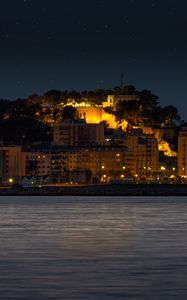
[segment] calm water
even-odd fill
[[[40,300],[47,299],[96,300],[137,299],[164,300],[179,299],[183,300],[187,299],[187,198],[174,197],[170,198],[142,197],[138,198],[108,197],[90,197],[86,198],[76,197],[30,197],[26,198],[12,197],[0,197],[0,299],[22,299],[27,300],[36,299]]]

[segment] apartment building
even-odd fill
[[[184,179],[187,178],[187,126],[183,126],[181,132],[179,132],[178,141],[178,176]]]
[[[132,134],[127,134],[125,140],[125,144],[128,149],[128,156],[127,161],[131,164],[130,169],[131,169],[133,174],[136,174],[137,177],[149,177],[154,176],[158,173],[159,163],[159,158],[158,143],[154,135],[144,135],[140,133],[130,133]]]
[[[25,176],[25,154],[22,150],[22,146],[3,146],[1,147],[0,148],[0,170],[2,181],[5,181],[9,179],[13,179],[18,180],[21,176]]]
[[[54,145],[67,146],[75,146],[94,145],[102,145],[104,142],[104,125],[102,124],[90,124],[86,123],[86,121],[82,119],[79,120],[71,121],[67,121],[62,124],[58,125],[55,125],[53,131],[53,141]]]

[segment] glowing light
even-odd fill
[[[165,171],[166,169],[163,165],[162,167],[161,165],[160,170]]]
[[[172,175],[168,178],[172,179],[175,179],[175,175]]]
[[[13,183],[13,178],[9,178],[8,182],[11,183]]]
[[[169,145],[170,144],[165,141],[161,139],[158,141],[158,145],[159,151],[163,151],[164,153],[164,155],[171,157],[176,157],[177,155],[177,153],[176,152],[171,150]]]

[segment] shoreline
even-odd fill
[[[0,188],[0,197],[3,196],[187,196],[187,184],[99,184],[97,185],[71,186],[51,186],[28,188],[27,189],[21,188],[8,188],[6,189]]]

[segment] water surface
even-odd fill
[[[95,300],[140,299],[145,300],[179,299],[183,300],[187,299],[187,197],[170,197],[79,197],[0,197],[0,299],[39,300],[48,299]]]

